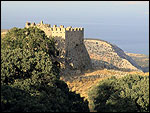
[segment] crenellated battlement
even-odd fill
[[[66,30],[67,31],[84,31],[84,28],[79,27],[81,28],[73,28],[70,26],[71,27],[67,27]]]
[[[50,24],[43,24],[43,21],[42,21],[38,24],[27,22],[26,23],[25,27],[28,28],[28,27],[32,27],[45,28],[46,30],[46,28],[52,31],[84,31],[84,28],[80,27],[79,28],[75,27],[77,28],[72,28],[72,26],[66,27],[65,29],[64,25],[60,25],[58,28],[57,25],[53,25],[53,26],[52,28]]]
[[[31,27],[36,27],[44,31],[48,37],[59,37],[66,40],[68,39],[77,40],[75,41],[79,43],[80,40],[80,43],[83,39],[84,35],[84,28],[81,27],[77,28],[79,27],[72,28],[72,26],[64,27],[64,25],[60,25],[60,26],[55,25],[51,26],[50,24],[44,24],[42,20],[41,22],[37,24],[28,22],[27,21],[25,26],[26,28]]]

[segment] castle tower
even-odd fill
[[[72,26],[70,26],[66,28],[62,25],[59,26],[61,27],[57,27],[57,25],[53,25],[53,27],[47,26],[47,24],[43,24],[43,22],[42,20],[40,24],[35,24],[33,25],[44,31],[48,37],[54,37],[57,42],[57,47],[60,52],[59,57],[64,60],[62,62],[64,63],[65,69],[72,70],[80,70],[81,72],[92,68],[92,65],[91,60],[85,46],[83,40],[84,42],[84,28],[72,28]],[[30,22],[26,23],[26,27],[30,27],[32,25],[29,23]]]

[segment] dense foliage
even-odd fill
[[[88,106],[88,102],[86,101],[74,92],[70,92],[68,87],[66,83],[58,79],[60,78],[59,72],[60,66],[59,68],[59,63],[54,60],[57,55],[57,51],[55,47],[55,41],[51,38],[47,38],[44,32],[36,28],[26,28],[22,29],[16,28],[12,28],[6,35],[2,40],[1,57],[1,107],[2,111],[9,112],[17,112],[21,111],[26,112],[65,112],[78,112],[89,111]]]
[[[24,50],[25,49],[30,50],[32,52],[43,51],[50,55],[51,56],[56,56],[57,51],[58,52],[56,48],[55,47],[55,43],[54,38],[49,39],[44,32],[44,31],[41,30],[35,27],[36,28],[29,27],[31,28],[24,28],[24,29],[13,27],[15,28],[10,29],[3,39],[2,40],[2,44],[1,48],[4,49],[11,49],[11,50],[15,49],[20,48]]]
[[[93,108],[95,110],[99,112],[149,112],[149,76],[131,75],[130,75],[117,79],[114,77],[101,81],[98,85],[91,89],[89,93],[89,98],[91,101],[91,105]]]

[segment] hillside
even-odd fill
[[[112,76],[114,76],[118,78],[123,77],[127,75],[136,75],[149,76],[149,73],[143,73],[141,70],[140,66],[132,59],[131,55],[128,56],[125,52],[118,47],[107,42],[102,40],[93,40],[85,39],[85,45],[92,61],[92,62],[94,69],[95,70],[91,71],[85,73],[72,76],[62,76],[61,79],[62,80],[66,82],[68,86],[71,91],[74,91],[84,97],[90,102],[88,98],[88,91],[98,83],[101,81],[111,77]],[[93,113],[91,105],[89,103],[89,108]],[[127,72],[130,70],[132,72]],[[121,71],[124,70],[126,71]]]
[[[125,54],[123,50],[118,47],[117,46],[110,43],[109,42],[98,39],[85,39],[84,42],[88,52],[92,61],[93,67],[97,69],[105,69],[103,68],[110,69],[114,69],[126,71],[141,71],[141,67],[129,56]]]
[[[141,54],[127,53],[126,54],[132,58],[140,67],[141,65],[141,67],[144,73],[145,72],[149,72],[149,56],[147,55]]]
[[[114,70],[110,69],[111,70],[103,69],[101,70],[96,70],[92,72],[88,72],[80,75],[68,76],[62,76],[61,79],[62,80],[66,82],[70,90],[71,91],[75,91],[76,93],[81,95],[81,97],[85,97],[85,99],[86,99],[90,102],[88,98],[88,93],[91,88],[95,86],[101,81],[111,77],[112,76],[114,76],[118,78],[123,77],[127,75],[136,75],[149,76],[149,73],[137,72],[138,71],[130,72],[126,72]],[[91,110],[91,106],[89,103],[89,107],[92,112],[94,112]]]

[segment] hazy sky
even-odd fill
[[[126,45],[130,39],[139,41],[135,44],[142,43],[145,47],[143,47],[143,51],[138,49],[136,52],[148,54],[149,34],[149,1],[1,1],[1,29],[9,29],[13,27],[19,27],[23,28],[26,21],[38,23],[42,20],[46,23],[54,25],[55,24],[59,25],[63,24],[66,28],[67,26],[80,27],[85,27],[85,38],[100,38],[110,42],[114,43],[125,50],[130,52],[130,47],[128,49]],[[131,47],[131,51],[132,49],[135,47]]]
[[[29,21],[34,22],[32,21],[38,22],[42,20],[45,22],[52,23],[67,23],[65,22],[72,23],[105,23],[110,24],[108,23],[117,24],[129,24],[127,23],[136,24],[148,24],[149,6],[149,2],[143,1],[145,2],[136,1],[138,2],[121,1],[117,2],[113,1],[104,1],[100,2],[96,1],[95,2],[89,1],[2,1],[1,9],[2,23],[2,28],[8,28],[19,25],[24,26],[24,22]]]

